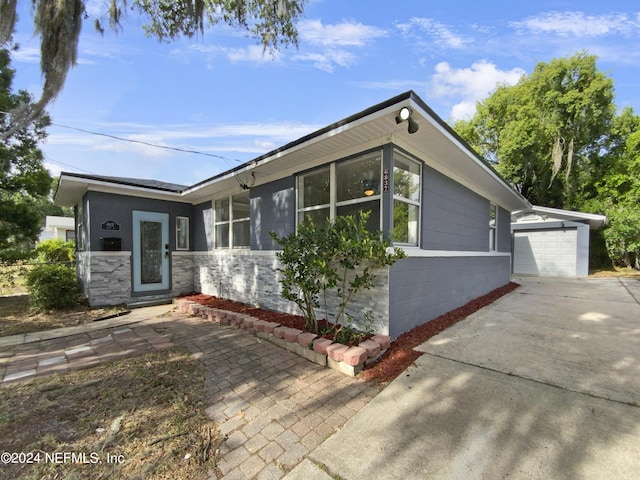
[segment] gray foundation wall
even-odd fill
[[[493,290],[508,283],[510,279],[510,255],[490,255],[485,256],[435,257],[413,257],[400,260],[390,267],[389,278],[389,296],[390,336],[394,338],[412,328],[435,318]]]
[[[277,270],[280,264],[274,252],[254,252],[217,252],[197,254],[193,256],[194,268],[194,290],[207,294],[255,305],[262,308],[297,314],[302,314],[296,305],[282,298],[280,282],[281,275]],[[361,292],[350,304],[348,312],[354,319],[354,326],[361,329],[366,325],[361,322],[364,312],[370,312],[373,319],[372,328],[378,333],[389,334],[388,268],[380,271],[375,289]],[[327,301],[329,311],[335,311],[339,302],[335,296],[330,294]],[[316,312],[319,319],[326,317],[322,307]],[[334,320],[330,315],[329,321]]]

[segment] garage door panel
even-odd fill
[[[515,231],[514,236],[514,273],[519,274],[574,276],[576,272],[577,229],[551,229],[549,230],[527,231]]]

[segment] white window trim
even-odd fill
[[[214,237],[214,249],[234,249],[238,250],[245,249],[245,250],[250,249],[250,245],[240,246],[233,246],[233,224],[248,221],[250,226],[251,219],[250,212],[248,217],[233,218],[233,197],[234,197],[246,192],[242,191],[230,195],[214,199],[212,203],[213,211],[213,225],[214,229],[213,233]],[[226,199],[228,200],[229,216],[229,220],[222,221],[218,221],[216,217],[216,202],[221,201]],[[217,246],[217,241],[216,226],[228,224],[228,247]]]
[[[392,199],[391,209],[393,213],[394,206],[393,202],[396,200],[419,207],[418,208],[417,242],[415,243],[393,242],[393,244],[402,247],[419,247],[421,243],[422,204],[422,193],[423,171],[421,162],[412,158],[408,155],[400,152],[394,149],[393,156],[393,160],[391,168],[391,175],[393,178],[393,171],[395,167],[395,160],[396,154],[400,156],[405,160],[413,163],[418,166],[419,176],[419,183],[418,188],[419,198],[417,201],[398,195],[393,192]]]
[[[176,248],[174,248],[178,251],[188,251],[190,247],[190,236],[189,232],[190,228],[190,217],[186,216],[176,216]],[[179,227],[180,220],[186,221],[186,247],[181,247],[180,244],[179,230],[178,225]]]
[[[383,226],[382,201],[382,193],[375,195],[340,201],[337,201],[337,164],[346,161],[354,160],[374,152],[363,153],[352,158],[334,161],[329,164],[330,203],[327,204],[315,205],[308,207],[299,207],[300,201],[300,186],[299,179],[304,177],[305,175],[312,174],[326,167],[326,165],[320,166],[308,171],[301,173],[296,176],[296,231],[300,222],[300,214],[307,212],[329,208],[329,219],[334,220],[338,207],[346,206],[375,200],[379,200],[379,213],[380,223],[377,229],[382,230]],[[382,178],[383,170],[383,151],[379,149],[380,161],[380,178]]]

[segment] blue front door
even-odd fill
[[[134,279],[133,286],[134,292],[143,292],[165,290],[169,290],[169,261],[170,257],[169,240],[169,213],[164,213],[137,211],[133,211],[133,269]]]

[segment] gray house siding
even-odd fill
[[[214,244],[212,227],[213,223],[212,214],[213,216],[212,203],[213,202],[209,201],[193,206],[193,213],[191,222],[193,235],[191,245],[191,249],[194,251],[208,251],[213,249]]]
[[[186,203],[174,202],[137,197],[118,195],[100,192],[91,191],[86,194],[86,207],[85,211],[90,217],[91,227],[89,237],[91,251],[102,251],[102,237],[117,237],[121,238],[122,251],[129,251],[133,250],[132,225],[132,211],[137,210],[169,213],[169,235],[170,249],[175,251],[175,216],[186,216],[191,217],[192,211],[192,206]],[[120,230],[114,231],[103,230],[101,225],[108,220],[116,222],[120,226]]]
[[[295,178],[292,176],[252,188],[250,192],[250,220],[251,250],[272,250],[276,247],[268,232],[273,231],[282,236],[295,232]]]
[[[421,248],[428,250],[473,251],[487,251],[489,247],[489,201],[456,182],[433,169],[425,165],[423,167]]]
[[[508,283],[510,279],[510,256],[498,256],[425,257],[413,257],[400,260],[390,267],[389,278],[389,335],[393,338],[419,325],[435,318],[493,290]]]
[[[511,220],[511,213],[500,207],[498,208],[497,229],[498,229],[497,236],[497,250],[500,252],[512,252]]]

